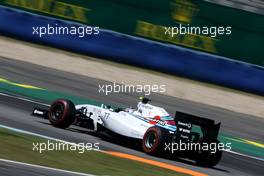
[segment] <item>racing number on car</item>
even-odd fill
[[[106,121],[109,117],[110,115],[111,114],[106,112],[103,117]]]
[[[86,115],[88,110],[87,109],[86,107],[82,107],[78,110],[84,115]]]
[[[83,114],[86,115],[88,110],[87,109],[85,106],[83,109]]]

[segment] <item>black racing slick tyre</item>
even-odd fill
[[[222,151],[218,149],[215,149],[217,150],[213,153],[212,153],[209,151],[200,151],[197,156],[195,160],[196,164],[203,167],[213,167],[218,164],[222,157]],[[217,144],[220,142],[218,141],[214,142]]]
[[[164,151],[165,147],[165,143],[170,142],[171,140],[169,132],[165,129],[157,126],[152,126],[154,127],[151,127],[145,132],[142,143],[142,147],[144,152],[151,155],[157,155]]]
[[[75,106],[70,100],[62,99],[57,99],[52,103],[48,113],[48,117],[51,124],[56,127],[61,128],[66,128],[70,126],[75,120]]]

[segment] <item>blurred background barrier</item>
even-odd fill
[[[190,0],[162,0],[158,1],[150,0],[56,0],[0,0],[0,4],[16,8],[43,15],[75,21],[94,26],[99,26],[103,28],[130,35],[142,37],[166,43],[169,43],[215,54],[257,65],[264,66],[264,51],[263,47],[264,35],[264,27],[263,4],[243,1],[243,7],[240,1],[236,0],[232,0],[232,6],[227,1],[213,0],[204,1]],[[207,27],[216,26],[232,27],[232,35],[220,35],[214,38],[202,35],[177,35],[173,37],[164,35],[165,31],[164,27],[174,26],[178,26],[181,24],[187,26],[209,26]],[[245,10],[236,9],[236,4],[243,9]]]
[[[62,20],[58,20],[54,18],[45,17],[0,6],[0,33],[3,34],[17,37],[28,41],[41,43],[42,44],[90,55],[102,58],[106,58],[118,62],[125,63],[148,68],[182,76],[197,80],[218,84],[245,91],[252,92],[257,94],[264,95],[264,84],[263,80],[264,74],[264,69],[261,67],[216,56],[172,45],[167,45],[149,40],[134,37],[106,30],[101,30],[99,35],[93,35],[81,38],[75,35],[47,35],[40,38],[38,35],[32,35],[32,26],[45,26],[48,24],[55,26],[55,24],[66,27],[74,26],[78,27],[79,24],[67,22]]]

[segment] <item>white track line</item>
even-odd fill
[[[0,92],[0,95],[13,98],[18,99],[24,101],[25,101],[37,104],[46,106],[50,106],[51,105],[47,104],[36,101],[21,97],[13,95],[11,95],[3,93]]]
[[[69,142],[55,138],[43,135],[36,133],[23,130],[7,126],[3,125],[0,124],[0,128],[8,129],[9,130],[24,134],[35,136],[50,140],[52,140],[65,143],[74,144],[74,143]]]
[[[0,125],[0,127],[12,130],[18,132],[26,134],[28,134],[44,138],[52,140],[58,140],[56,141],[67,143],[75,145],[74,144],[74,143],[69,142],[54,138],[46,136],[39,134],[26,131],[10,127],[2,125]],[[16,98],[21,100],[26,101],[33,103],[44,105],[46,106],[50,106],[51,105],[41,103],[36,101],[31,100],[26,98],[22,98],[17,96],[5,94],[6,93],[0,93],[0,95],[1,95],[9,97]],[[257,160],[262,161],[264,161],[264,158],[256,157],[244,154],[230,150],[223,150],[226,152],[241,156],[246,157]],[[77,143],[76,145],[78,145]],[[100,151],[99,149],[98,151]]]
[[[3,125],[0,124],[0,128],[8,129],[9,130],[24,134],[35,136],[50,140],[53,140],[54,141],[63,143],[76,146],[79,147],[84,147],[81,145],[76,143],[63,140],[51,137],[45,135],[37,134],[39,133],[30,132],[28,131],[15,128]],[[100,149],[92,149],[96,151],[103,152]]]
[[[53,171],[66,173],[71,174],[82,176],[96,176],[94,175],[88,174],[77,172],[71,171],[60,169],[48,167],[39,165],[31,164],[22,162],[14,161],[5,159],[1,159],[0,157],[0,162],[4,162],[9,163],[20,165],[32,167],[37,168],[49,170]]]
[[[244,154],[230,150],[225,151],[227,152],[241,156],[246,157],[257,160],[264,161],[264,158],[256,157]]]

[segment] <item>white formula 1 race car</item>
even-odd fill
[[[144,152],[153,155],[161,155],[170,152],[172,146],[185,144],[185,146],[195,144],[195,145],[214,144],[218,145],[219,141],[217,139],[220,126],[220,123],[217,124],[212,120],[180,112],[176,112],[174,117],[168,114],[168,113],[165,109],[149,104],[150,99],[142,97],[136,108],[112,108],[103,104],[100,106],[85,104],[74,105],[70,100],[62,99],[55,100],[48,109],[34,108],[32,115],[47,118],[53,126],[60,128],[66,128],[71,125],[86,124],[85,127],[98,132],[106,130],[124,137],[141,140],[142,144],[142,148]],[[222,151],[217,149],[217,150],[213,152],[209,150],[202,150],[201,147],[196,147],[195,149],[174,151],[174,155],[191,159],[195,161],[199,165],[207,167],[214,167],[220,160],[222,155]],[[194,126],[198,127],[200,132],[196,132],[192,130]]]

